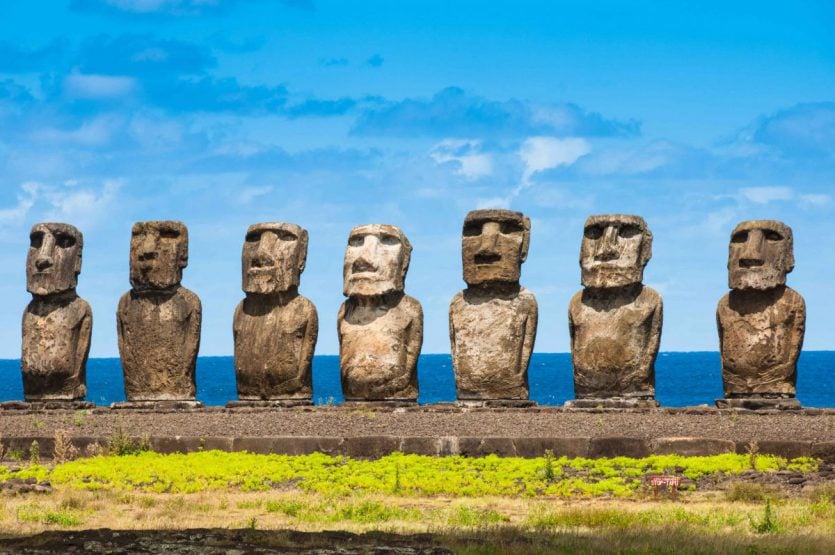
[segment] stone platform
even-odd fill
[[[655,454],[709,455],[725,452],[747,452],[755,442],[758,451],[787,457],[814,456],[835,461],[835,409],[805,409],[791,411],[728,409],[710,407],[619,409],[588,409],[541,406],[525,408],[460,407],[452,404],[398,406],[307,406],[288,408],[264,407],[230,408],[218,407],[154,410],[121,410],[101,407],[90,410],[38,410],[7,407],[0,411],[0,440],[8,450],[27,451],[36,440],[42,457],[50,457],[56,431],[63,430],[81,452],[91,444],[107,445],[113,436],[126,435],[137,440],[148,437],[151,448],[161,452],[185,452],[205,449],[296,454],[319,452],[356,457],[379,457],[396,451],[430,455],[488,455],[539,457],[548,449],[556,455],[594,457],[623,455],[637,457]]]
[[[589,398],[577,399],[567,401],[564,406],[567,408],[580,408],[593,409],[597,408],[616,409],[658,408],[659,402],[653,399],[607,398],[601,399]]]
[[[797,410],[801,409],[801,405],[798,399],[794,398],[724,398],[715,400],[716,408],[729,409],[768,410],[768,409],[777,410]]]

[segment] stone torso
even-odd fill
[[[418,397],[417,374],[417,361],[422,341],[422,310],[417,300],[404,295],[394,307],[386,308],[357,307],[351,298],[342,305],[338,319],[338,330],[340,341],[340,361],[343,391],[346,400],[414,400]]]
[[[450,306],[450,329],[458,399],[528,399],[528,378],[527,371],[537,324],[537,303],[532,293],[523,288],[512,298],[496,296],[474,296],[465,291],[459,292],[453,299]]]
[[[720,300],[717,310],[717,321],[719,329],[725,393],[729,396],[737,396],[749,394],[771,394],[795,396],[796,365],[802,345],[805,322],[805,304],[801,295],[786,286],[774,290],[759,291],[754,294],[740,295],[734,290]]]
[[[235,364],[238,391],[240,399],[309,399],[312,395],[312,383],[311,364],[318,328],[317,312],[314,306],[307,298],[297,296],[285,305],[266,306],[251,299],[245,299],[237,307],[234,320]]]
[[[162,291],[139,292],[130,290],[119,302],[118,317],[119,345],[125,381],[126,394],[129,401],[152,400],[184,400],[193,399],[196,391],[195,376],[195,367],[200,335],[201,305],[197,296],[182,286],[170,292]]]
[[[632,397],[654,397],[654,363],[659,347],[662,312],[662,302],[658,293],[644,285],[637,296],[633,298],[599,300],[593,292],[587,289],[576,294],[570,302],[569,314],[572,342],[572,359],[574,367],[575,393],[578,398],[619,396]]]
[[[21,365],[23,373],[24,394],[27,400],[64,399],[83,399],[86,394],[85,366],[89,350],[92,325],[92,313],[89,304],[78,296],[67,303],[55,303],[48,300],[36,299],[30,302],[23,316],[23,335]]]

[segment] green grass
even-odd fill
[[[595,496],[631,497],[645,488],[644,476],[649,473],[677,473],[694,480],[710,476],[721,477],[739,474],[751,467],[748,455],[728,454],[705,457],[687,457],[675,455],[657,455],[639,459],[624,457],[593,459],[548,456],[534,459],[491,456],[479,458],[408,455],[396,453],[376,460],[361,460],[317,454],[296,456],[214,451],[164,455],[152,452],[133,451],[121,456],[111,455],[80,459],[49,467],[34,464],[13,473],[0,466],[0,482],[15,477],[48,480],[53,484],[86,490],[139,491],[150,493],[191,493],[232,488],[242,491],[267,491],[279,487],[332,496],[345,496],[361,493],[394,494],[400,496],[452,495],[459,497],[497,496],[556,497]],[[807,471],[816,469],[817,461],[807,458],[790,460],[768,455],[758,455],[757,462],[758,471],[769,472],[784,469]]]

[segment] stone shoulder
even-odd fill
[[[399,308],[402,310],[417,314],[422,320],[423,316],[423,311],[420,302],[416,299],[406,294],[405,293],[402,299],[399,304]]]

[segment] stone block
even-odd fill
[[[633,437],[614,436],[610,437],[602,437],[592,438],[590,442],[589,453],[589,457],[594,458],[622,456],[637,458],[649,456],[651,452],[649,440],[643,438]]]
[[[652,440],[652,452],[659,455],[676,454],[684,456],[709,456],[727,453],[734,453],[736,445],[733,441],[713,438],[687,437],[663,437]]]
[[[528,458],[535,458],[544,456],[546,450],[552,451],[556,457],[566,456],[571,458],[588,456],[590,443],[591,439],[587,437],[565,438],[529,437],[525,438],[514,438],[517,456]]]

